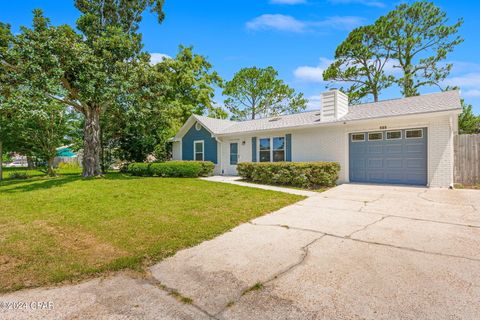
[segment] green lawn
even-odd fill
[[[102,272],[129,268],[139,270],[150,264],[173,254],[180,249],[192,246],[223,233],[239,224],[302,199],[300,196],[193,179],[137,178],[117,173],[109,173],[105,178],[83,179],[77,174],[63,175],[56,178],[37,176],[27,180],[6,180],[0,183],[0,292],[84,278]]]

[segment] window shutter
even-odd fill
[[[252,137],[251,141],[252,143],[252,162],[257,162],[257,150],[256,152],[257,146],[257,142],[256,144],[257,139],[256,137]]]
[[[291,134],[286,134],[286,148],[285,161],[290,162],[292,161],[292,146],[291,148],[292,142],[292,138]]]

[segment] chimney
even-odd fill
[[[337,89],[332,89],[322,93],[321,106],[321,121],[332,121],[337,120],[345,115],[348,111],[348,96],[339,90]]]

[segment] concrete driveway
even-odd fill
[[[122,274],[61,288],[27,290],[0,297],[0,301],[19,301],[46,300],[55,302],[54,310],[28,310],[3,312],[6,318],[75,318],[94,317],[108,319],[142,318],[149,319],[420,319],[480,319],[480,191],[433,189],[409,187],[346,184],[332,189],[240,226],[223,235],[192,248],[181,251],[151,268],[151,273],[144,277]]]

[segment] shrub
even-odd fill
[[[80,170],[81,168],[81,167],[78,162],[60,162],[58,165],[58,169],[71,170]]]
[[[340,169],[340,165],[335,162],[287,162],[265,163],[258,163],[244,162],[237,165],[238,174],[243,178],[250,181],[268,184],[274,184],[287,185],[304,188],[308,188],[312,189],[324,186],[333,186],[338,178],[338,173]]]
[[[128,165],[127,172],[135,176],[146,176],[169,177],[191,177],[208,176],[213,174],[214,166],[213,162],[203,161],[167,161],[169,162],[155,163],[133,163]]]
[[[24,172],[13,172],[9,175],[9,179],[18,180],[22,180],[29,179],[31,176]]]

